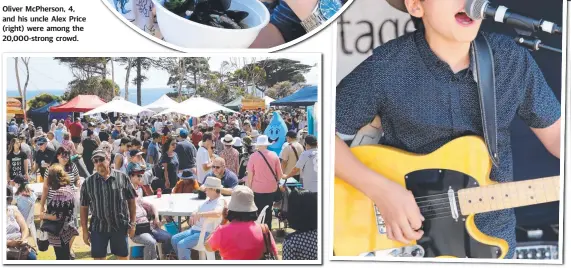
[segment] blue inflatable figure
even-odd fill
[[[273,117],[271,121],[264,131],[264,135],[268,136],[269,141],[273,145],[268,146],[268,150],[276,152],[279,155],[282,149],[282,147],[286,140],[286,135],[288,130],[284,120],[277,112],[273,112]]]

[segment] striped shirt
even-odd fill
[[[88,206],[92,214],[90,222],[90,231],[105,232],[126,231],[130,220],[129,216],[128,201],[137,197],[137,194],[130,181],[127,175],[117,170],[112,170],[109,178],[106,181],[98,172],[88,177],[81,186],[81,206]]]

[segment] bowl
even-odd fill
[[[209,26],[194,22],[179,16],[163,6],[160,0],[152,0],[156,8],[157,22],[165,41],[181,47],[190,48],[248,48],[256,38],[261,30],[269,23],[270,15],[264,4],[258,0],[233,0],[229,10],[247,11],[249,14],[242,22],[249,27],[245,29],[228,29]]]

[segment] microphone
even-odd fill
[[[471,19],[476,20],[492,17],[496,22],[505,23],[521,29],[533,32],[543,31],[551,34],[556,33],[561,34],[561,27],[552,22],[547,21],[540,19],[531,18],[518,14],[509,11],[507,7],[503,6],[494,7],[488,0],[467,0],[465,6],[466,13]]]

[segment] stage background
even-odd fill
[[[406,33],[414,31],[414,27],[408,14],[399,11],[393,8],[383,0],[356,0],[338,20],[337,69],[337,84],[360,63],[369,56],[374,48]],[[514,180],[522,180],[556,175],[560,173],[559,160],[547,152],[543,146],[527,126],[517,117],[512,124],[511,131],[514,166]],[[542,18],[562,26],[563,1],[557,0],[495,0],[493,4],[506,6],[516,13],[529,15],[534,18]],[[552,203],[515,209],[519,226],[530,226],[552,224],[558,224],[559,208],[559,203]],[[531,53],[543,72],[548,83],[557,97],[561,102],[561,72],[562,54],[546,51],[539,51]],[[503,33],[515,37],[517,33],[509,26],[485,19],[482,27],[483,31]],[[558,48],[562,48],[562,37],[555,35],[539,34],[538,37],[546,44]]]

